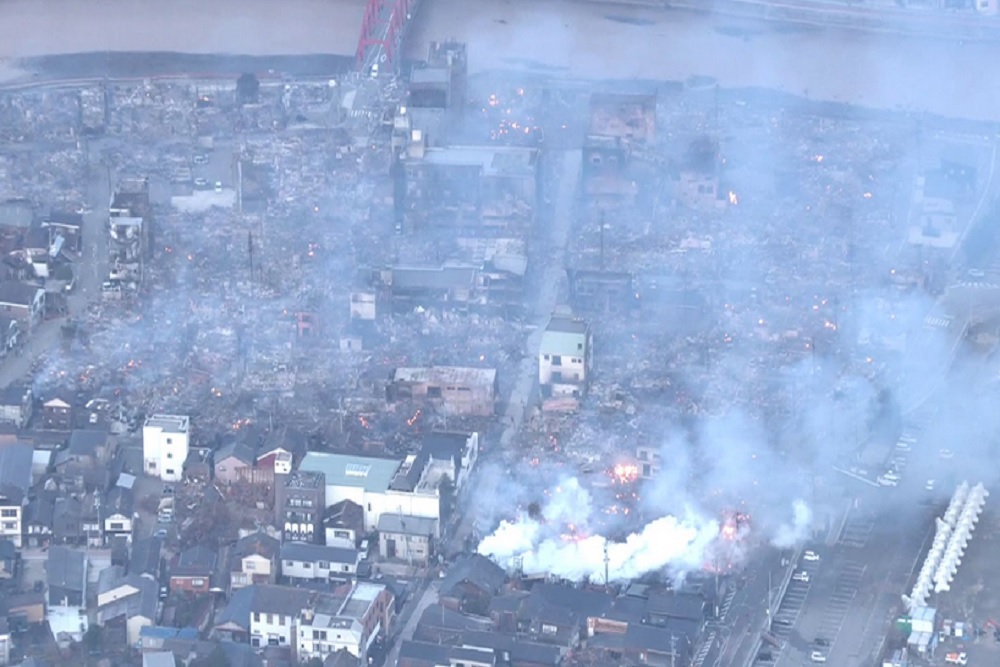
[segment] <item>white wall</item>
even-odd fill
[[[332,577],[356,575],[357,563],[328,562],[322,561],[328,567],[320,567],[321,562],[308,562],[289,560],[281,560],[281,571],[283,576],[293,578],[311,580],[315,579],[326,580]]]
[[[539,353],[539,384],[546,385],[554,384],[556,385],[563,384],[584,383],[587,379],[587,370],[583,355],[576,357],[560,356],[561,363],[557,366],[553,364],[553,354]],[[553,382],[553,373],[562,372],[562,380],[558,382]]]
[[[6,506],[0,509],[0,538],[10,540],[18,548],[22,548],[22,525],[23,509],[19,506]],[[1,516],[4,514],[14,515],[12,516]]]
[[[258,646],[264,647],[268,645],[270,636],[275,635],[278,639],[278,646],[290,645],[294,640],[296,617],[273,614],[268,622],[269,614],[251,612],[250,621],[251,644],[255,638],[259,640]]]
[[[165,432],[161,427],[144,425],[143,430],[143,448],[144,470],[147,475],[158,477],[164,481],[173,482],[178,482],[182,480],[184,462],[187,458],[189,450],[189,433]]]
[[[388,491],[383,494],[371,497],[371,511],[366,513],[366,528],[371,531],[376,529],[380,516],[384,513],[390,513],[437,519],[440,526],[440,499],[438,495],[409,493],[393,491]]]
[[[339,629],[301,625],[298,631],[297,657],[301,661],[306,661],[314,657],[322,658],[343,648],[356,657],[360,657],[367,646],[363,646],[363,630],[360,623],[355,623],[353,628],[345,629]],[[314,639],[313,631],[325,632],[326,639]]]

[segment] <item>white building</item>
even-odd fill
[[[538,377],[543,397],[580,397],[584,395],[591,378],[593,363],[593,342],[590,327],[585,321],[562,316],[553,316],[542,335],[539,348],[538,369]]]
[[[189,452],[189,434],[190,422],[187,416],[156,414],[148,417],[143,427],[143,452],[144,470],[147,475],[158,477],[164,481],[177,482],[182,481],[183,467]]]
[[[346,580],[355,576],[363,555],[357,549],[295,542],[285,542],[280,548],[281,575],[290,579],[331,581],[329,580]]]
[[[439,467],[430,465],[426,454],[408,456],[404,461],[388,459],[316,452],[310,452],[303,458],[299,470],[324,473],[326,482],[326,506],[330,506],[344,500],[350,500],[363,508],[365,531],[376,530],[380,516],[385,512],[440,520],[441,503],[438,488],[443,476]]]
[[[366,657],[369,649],[378,636],[387,632],[391,614],[392,596],[383,585],[365,582],[353,584],[346,597],[337,594],[318,600],[314,608],[304,610],[298,622],[296,654],[299,661],[307,661],[312,658],[322,658],[343,649],[362,660]]]
[[[258,585],[251,587],[249,629],[251,647],[259,648],[270,646],[293,646],[296,639],[296,624],[303,609],[307,608],[315,593],[306,589],[301,589],[279,586]]]
[[[28,491],[31,485],[31,472],[33,456],[33,447],[23,443],[0,443],[0,539],[10,540],[17,548],[22,548],[22,540],[24,513]]]

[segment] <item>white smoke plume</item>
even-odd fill
[[[812,521],[812,512],[804,500],[798,499],[792,503],[793,516],[791,523],[784,523],[779,526],[772,540],[774,546],[780,548],[790,548],[803,541],[808,537]]]
[[[607,570],[610,581],[618,581],[633,579],[650,572],[666,569],[676,574],[702,567],[708,552],[719,537],[720,523],[705,518],[693,511],[685,511],[682,516],[664,516],[649,523],[641,531],[631,534],[623,542],[611,541],[601,535],[588,535],[585,531],[591,507],[590,495],[574,478],[560,484],[559,490],[542,509],[543,521],[525,517],[513,521],[503,521],[494,533],[482,540],[478,552],[494,559],[503,567],[513,569],[519,558],[523,572],[530,575],[543,574],[574,581],[589,580],[603,582],[605,575],[605,547],[607,547]]]

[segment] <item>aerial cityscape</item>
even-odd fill
[[[0,667],[805,667],[1000,666],[1000,587],[991,579],[1000,521],[992,494],[1000,477],[1000,90],[990,83],[987,64],[1000,55],[1000,0],[289,0],[285,1],[0,0]]]

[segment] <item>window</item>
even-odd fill
[[[578,343],[577,346],[577,350],[579,351],[583,350],[583,343]]]
[[[256,648],[260,647],[260,638],[256,636],[251,638],[251,646]]]
[[[169,437],[167,438],[166,439],[166,444],[169,445],[173,444],[172,440],[173,439]]]
[[[284,627],[286,623],[286,619],[284,615],[279,615],[278,618],[278,625],[282,627]]]
[[[3,522],[2,527],[3,525],[3,530],[8,531],[12,531],[17,530],[17,522]]]
[[[322,561],[321,560],[318,564],[318,568],[321,570],[328,570],[329,568],[329,563]]]
[[[440,387],[427,387],[427,398],[442,398],[442,392]]]
[[[269,625],[273,625],[274,623],[274,615],[268,612],[267,617],[267,624]]]
[[[110,530],[113,531],[122,531],[124,530],[124,526],[122,522],[112,522],[110,525]]]
[[[203,579],[197,578],[199,579],[192,579],[192,583],[191,581],[193,587],[201,587],[205,585],[205,580]]]
[[[168,452],[167,455],[167,459],[173,459],[173,454],[172,452]]]
[[[293,567],[295,566],[295,562],[290,560],[286,560],[285,563],[285,567]]]
[[[349,572],[349,566],[347,565],[343,565],[342,567],[342,571],[345,572]]]
[[[165,474],[169,476],[170,475],[174,475],[175,473],[174,469],[166,469]]]
[[[541,629],[543,634],[548,635],[555,635],[557,631],[557,627],[553,625],[547,624],[543,624]]]
[[[552,358],[552,364],[555,366],[561,366],[561,364],[562,360],[560,355],[553,355]]]
[[[0,517],[7,518],[17,518],[17,509],[3,509],[0,513]]]
[[[544,358],[545,361],[550,361],[550,356],[549,354],[545,354],[543,358]]]

